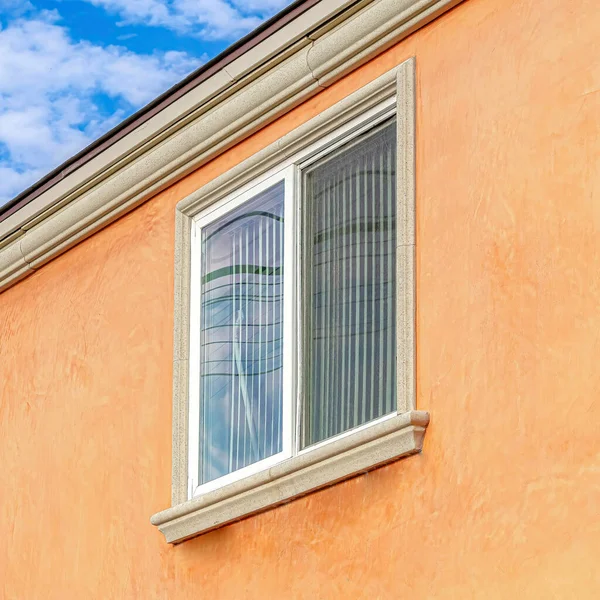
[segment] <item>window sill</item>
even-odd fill
[[[286,460],[266,470],[155,514],[151,518],[151,523],[159,528],[169,543],[178,543],[190,538],[284,503],[382,465],[421,451],[425,430],[429,422],[429,413],[422,411],[409,411],[348,435]]]

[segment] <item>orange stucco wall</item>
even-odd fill
[[[600,368],[600,53],[600,12],[597,0],[469,0],[305,104],[0,295],[0,596],[7,599],[388,598],[598,598],[600,594]],[[171,387],[174,206],[178,199],[411,55],[417,56],[418,82],[417,232],[418,236],[418,407],[432,412],[423,453],[172,548],[149,522],[149,515],[168,506],[170,498]]]

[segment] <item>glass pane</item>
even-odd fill
[[[311,445],[394,411],[396,406],[395,381],[395,313],[396,131],[395,122],[384,125],[325,158],[303,175],[304,205],[308,246],[305,250],[306,278],[309,289],[309,304],[306,311],[307,333],[306,356],[309,367],[304,412],[304,446]]]
[[[233,211],[202,229],[201,332],[201,382],[199,484],[205,483],[282,451],[282,343],[283,321],[284,199],[284,182],[280,182]]]

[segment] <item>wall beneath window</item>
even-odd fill
[[[597,0],[468,0],[454,10],[238,146],[0,295],[0,449],[2,480],[0,506],[0,596],[7,599],[390,598],[597,598],[600,591],[600,434],[600,268],[600,57],[597,46],[600,18]],[[149,516],[169,505],[170,492],[174,205],[179,199],[411,55],[418,57],[417,256],[418,314],[418,407],[432,412],[423,453],[172,548],[148,520]]]

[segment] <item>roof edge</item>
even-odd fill
[[[229,46],[225,50],[190,74],[143,107],[125,119],[77,153],[66,160],[16,196],[0,207],[0,222],[74,171],[133,130],[144,123],[158,112],[171,104],[183,95],[193,89],[237,58],[283,27],[288,23],[322,0],[297,0],[240,39]]]
[[[456,0],[321,0],[314,4],[305,18],[297,18],[295,36],[291,43],[285,44],[294,21],[268,38],[271,50],[258,61],[254,55],[242,56],[228,66],[229,73],[222,70],[160,111],[144,124],[71,173],[0,224],[0,293],[46,263],[117,219],[335,82],[463,1]],[[332,4],[344,7],[333,16],[326,9]]]

